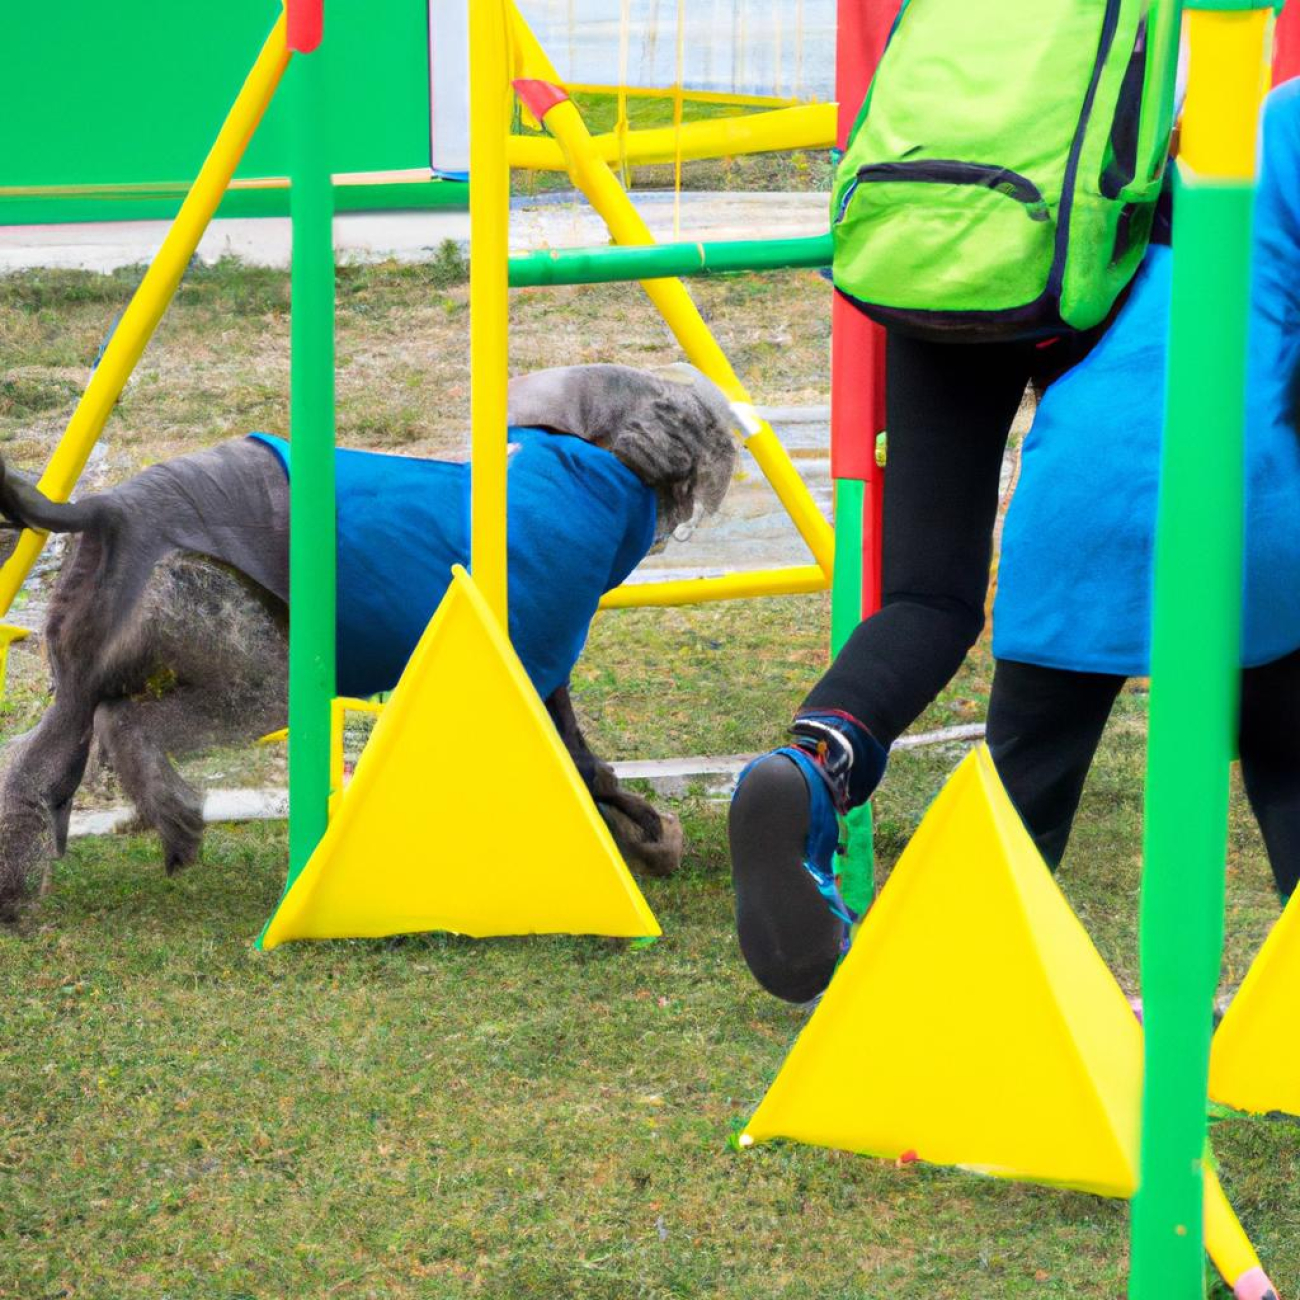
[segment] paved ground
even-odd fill
[[[693,241],[811,236],[827,229],[827,197],[818,193],[685,193],[677,201],[673,193],[634,193],[633,199],[658,242],[680,239]],[[165,220],[37,226],[0,226],[0,272],[36,267],[107,271],[150,261],[170,225]],[[470,222],[466,212],[343,214],[335,219],[335,242],[341,262],[421,261],[447,239],[468,243]],[[591,246],[609,242],[605,225],[578,195],[562,193],[513,201],[510,244],[514,250]],[[199,246],[198,256],[209,263],[229,254],[253,264],[288,267],[291,242],[288,218],[214,220]]]

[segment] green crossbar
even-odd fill
[[[747,271],[829,267],[832,255],[832,237],[828,234],[790,239],[687,243],[540,251],[509,257],[509,283],[513,288],[631,281]]]

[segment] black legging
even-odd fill
[[[1054,868],[1063,856],[1089,767],[1114,702],[1126,679],[1118,676],[1064,671],[1000,659],[996,666],[988,714],[987,741],[1005,787],[1046,861]],[[1278,661],[1242,672],[1239,743],[1243,782],[1262,834],[1279,893],[1288,898],[1300,879],[1300,649]]]
[[[1085,340],[1042,347],[1031,343],[959,344],[924,342],[890,333],[887,351],[887,420],[890,460],[885,478],[882,547],[882,609],[860,624],[803,705],[803,709],[842,709],[856,716],[886,748],[912,723],[954,675],[983,627],[1002,460],[1008,435],[1028,381],[1063,365],[1067,348],[1073,357]]]

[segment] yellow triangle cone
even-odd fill
[[[741,1138],[742,1144],[782,1137],[891,1159],[909,1153],[925,1161],[1122,1197],[1131,1196],[1137,1182],[1142,1056],[1141,1031],[1133,1011],[1049,873],[1015,812],[983,746],[964,760],[931,808],[861,926],[849,954]],[[1213,1171],[1206,1166],[1206,1248],[1230,1285],[1264,1273]]]
[[[449,591],[426,629],[359,762],[354,777],[320,845],[287,893],[261,939],[267,950],[289,939],[363,937],[447,929],[475,937],[558,932],[635,937],[660,934],[659,926],[625,865],[510,644],[464,569],[455,568]]]
[[[1215,1033],[1211,1051],[1210,1096],[1217,1101],[1251,1112],[1283,1111],[1300,1116],[1300,1015],[1297,1011],[1297,997],[1300,993],[1300,916],[1295,895],[1272,929]]]
[[[849,954],[746,1131],[755,1140],[786,1137],[888,1158],[912,1152],[924,1160],[1124,1197],[1134,1188],[1140,1112],[1141,1034],[1132,1010],[1048,872],[1004,793],[986,750],[969,754],[936,800],[861,926]]]

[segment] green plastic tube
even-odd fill
[[[863,581],[863,517],[866,504],[866,484],[862,480],[842,478],[835,481],[835,561],[831,592],[831,653],[836,656],[861,620]],[[846,819],[846,846],[840,857],[841,893],[848,906],[859,914],[864,913],[874,897],[874,856],[872,810],[869,803],[851,811]]]
[[[1141,967],[1146,1045],[1140,1186],[1133,1204],[1130,1294],[1137,1300],[1190,1300],[1203,1295],[1203,1155],[1206,1145],[1206,1099],[1213,1006],[1222,954],[1229,767],[1236,724],[1243,543],[1243,442],[1252,191],[1248,183],[1189,184],[1179,179],[1169,361],[1157,542],[1141,934]]]
[[[296,57],[289,73],[293,100],[291,390],[292,469],[290,487],[290,564],[291,616],[289,702],[290,724],[289,763],[290,806],[288,887],[302,870],[326,828],[329,786],[330,700],[335,688],[335,585],[336,551],[334,448],[335,433],[334,352],[335,271],[332,238],[333,200],[324,129],[328,110],[323,49]]]
[[[512,288],[641,280],[744,271],[827,267],[831,264],[832,241],[829,233],[813,237],[777,240],[731,241],[544,251],[512,256],[509,260],[509,282]]]

